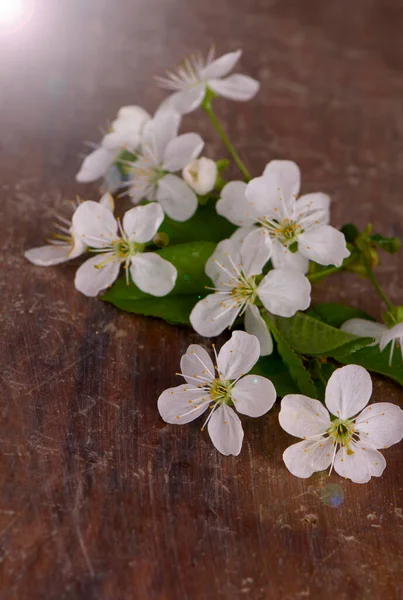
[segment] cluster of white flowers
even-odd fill
[[[166,217],[181,224],[194,216],[200,204],[215,203],[218,222],[227,219],[236,229],[229,239],[221,239],[203,267],[211,283],[206,294],[201,294],[189,317],[192,326],[201,336],[214,337],[243,320],[245,331],[236,331],[215,357],[215,364],[201,346],[191,345],[181,360],[182,375],[187,383],[164,391],[158,399],[158,410],[166,423],[187,424],[211,408],[205,423],[214,446],[225,455],[239,455],[244,433],[238,413],[253,417],[262,416],[271,409],[276,399],[276,389],[269,379],[248,373],[259,359],[272,353],[274,345],[268,325],[273,316],[288,318],[309,308],[311,300],[310,268],[313,264],[339,268],[350,255],[344,234],[330,225],[330,197],[322,192],[300,195],[301,179],[299,167],[290,160],[271,160],[260,177],[252,178],[212,112],[211,101],[218,96],[237,101],[249,101],[259,91],[259,83],[246,75],[230,74],[242,51],[231,52],[215,59],[212,50],[205,61],[200,55],[192,56],[176,71],[158,79],[159,84],[172,92],[152,116],[140,106],[122,106],[100,142],[84,160],[75,178],[78,183],[87,183],[102,180],[100,202],[76,200],[71,219],[56,217],[55,232],[46,245],[26,251],[25,257],[37,266],[53,266],[87,254],[93,254],[76,271],[74,287],[86,296],[96,296],[114,283],[123,268],[127,285],[134,284],[143,292],[159,298],[174,290],[178,274],[177,268],[158,253],[157,234]],[[300,395],[284,396],[279,417],[280,424],[288,433],[304,439],[284,451],[284,461],[290,472],[299,477],[309,477],[313,472],[330,468],[360,484],[382,474],[386,461],[378,450],[398,442],[403,437],[403,410],[386,402],[365,407],[370,398],[372,389],[370,375],[361,367],[352,365],[336,370],[330,378],[326,390],[326,408],[317,400]],[[179,133],[183,116],[201,106],[205,109],[242,174],[245,180],[225,182],[216,161],[201,155],[205,141],[196,133]],[[397,341],[403,349],[403,322],[391,327],[360,319],[351,319],[341,329],[358,336],[372,337],[382,350],[391,343],[391,359]],[[125,195],[134,205],[120,218],[115,216],[114,192],[118,199]]]
[[[293,475],[302,478],[310,477],[315,471],[333,470],[356,483],[366,483],[372,476],[381,477],[386,465],[385,459],[379,451],[399,442],[403,436],[403,411],[396,405],[385,402],[377,403],[367,406],[372,393],[372,384],[370,376],[364,368],[356,365],[349,365],[336,370],[330,378],[326,387],[325,408],[320,401],[296,394],[288,395],[283,398],[279,415],[280,426],[289,434],[304,439],[284,450],[283,458],[286,466]],[[205,349],[198,345],[191,345],[181,360],[181,375],[187,383],[164,391],[158,399],[158,408],[162,417],[167,423],[180,425],[188,423],[205,413],[210,407],[210,412],[202,428],[207,424],[210,437],[215,447],[224,455],[238,455],[241,451],[244,433],[241,422],[234,409],[239,413],[253,417],[262,416],[272,408],[276,398],[276,391],[270,379],[248,373],[259,359],[259,342],[256,337],[245,332],[235,331],[217,355],[214,348],[216,366]]]

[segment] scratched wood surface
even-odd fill
[[[245,161],[256,176],[271,158],[291,158],[302,166],[304,192],[322,190],[332,194],[334,224],[353,221],[362,226],[369,222],[386,234],[403,236],[403,113],[403,18],[400,0],[304,0],[125,0],[38,1],[30,22],[13,34],[0,34],[0,208],[1,212],[0,345],[0,559],[2,600],[207,600],[240,598],[286,600],[332,596],[341,600],[403,599],[402,565],[403,551],[403,444],[387,451],[384,477],[361,486],[322,473],[303,481],[289,475],[280,456],[292,439],[278,428],[278,407],[261,420],[245,419],[245,444],[240,458],[219,456],[197,423],[179,429],[161,422],[155,405],[160,391],[174,384],[180,356],[198,336],[183,328],[124,314],[101,302],[80,296],[73,288],[74,264],[42,270],[24,262],[23,251],[42,242],[48,233],[53,210],[68,211],[68,201],[79,191],[84,197],[97,199],[97,186],[79,186],[73,181],[86,140],[98,140],[100,126],[124,104],[139,103],[153,111],[165,95],[153,85],[152,77],[175,64],[186,54],[216,42],[219,53],[243,47],[241,69],[262,81],[261,94],[250,104],[216,102],[218,111]],[[345,300],[380,317],[382,307],[366,282],[353,276],[339,276],[314,290],[315,300]],[[402,261],[395,258],[383,260],[379,276],[393,300],[402,303]],[[202,114],[196,113],[184,120],[185,130],[198,129],[207,141],[206,152],[217,159],[226,155]],[[375,377],[373,399],[403,403],[403,393],[397,386]],[[345,500],[337,509],[322,502],[327,484],[341,484]]]

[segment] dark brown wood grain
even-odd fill
[[[195,49],[206,51],[213,41],[220,53],[243,47],[241,69],[262,81],[261,92],[251,104],[217,102],[217,109],[242,157],[255,176],[271,158],[293,158],[302,168],[304,191],[324,190],[332,195],[334,224],[355,221],[360,227],[370,222],[386,235],[403,235],[403,77],[402,6],[400,0],[243,0],[50,0],[37,2],[32,20],[18,32],[0,36],[0,209],[1,213],[0,342],[0,559],[2,600],[231,600],[239,598],[282,600],[331,597],[343,600],[402,599],[403,595],[403,444],[386,451],[387,468],[382,478],[361,486],[324,473],[302,481],[288,474],[280,456],[292,439],[278,427],[278,407],[261,419],[244,419],[246,442],[239,458],[220,456],[197,423],[181,428],[163,424],[155,406],[160,391],[174,384],[181,353],[200,338],[189,330],[119,312],[98,300],[83,297],[73,289],[74,264],[48,269],[35,268],[23,259],[23,250],[39,244],[48,233],[54,209],[64,211],[75,194],[97,199],[97,186],[79,186],[74,182],[85,140],[98,140],[100,127],[121,105],[139,103],[153,111],[164,96],[152,79]],[[382,306],[364,279],[339,275],[315,288],[314,299],[350,302],[380,317]],[[381,282],[395,302],[402,303],[402,259],[385,257],[379,269]],[[207,141],[206,153],[216,159],[227,155],[202,113],[194,113],[183,121],[185,130],[198,129]],[[374,378],[374,398],[403,404],[402,390],[380,378]],[[339,483],[346,494],[341,508],[326,507],[320,496],[328,483]]]

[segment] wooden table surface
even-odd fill
[[[278,407],[259,420],[245,419],[245,443],[240,457],[221,457],[197,423],[181,428],[162,423],[155,405],[160,391],[176,383],[179,359],[189,343],[201,341],[191,330],[120,312],[98,300],[81,296],[73,287],[75,264],[45,269],[32,266],[23,257],[24,250],[40,244],[49,231],[54,210],[63,210],[76,193],[97,199],[97,185],[78,186],[74,180],[86,140],[99,140],[99,129],[122,105],[138,103],[153,111],[165,94],[155,86],[152,77],[175,65],[186,54],[215,42],[219,53],[244,48],[240,68],[261,81],[261,93],[249,104],[217,101],[217,109],[242,157],[256,176],[271,158],[289,158],[301,165],[304,191],[326,191],[332,196],[334,225],[354,221],[361,227],[370,222],[385,234],[403,236],[403,36],[403,12],[400,0],[203,0],[37,0],[31,20],[17,31],[0,34],[0,203],[1,209],[0,348],[0,547],[2,600],[230,600],[239,598],[285,600],[327,597],[362,600],[403,598],[403,443],[386,451],[387,467],[382,478],[360,486],[324,472],[304,481],[291,476],[282,464],[282,451],[294,440],[278,427]],[[346,301],[379,317],[382,307],[366,280],[343,274],[315,287],[314,300]],[[184,119],[184,130],[197,129],[206,140],[206,154],[217,159],[227,155],[205,117],[199,111]],[[378,272],[393,301],[402,303],[402,260],[385,256]],[[375,376],[373,400],[403,403],[402,389]],[[345,499],[338,508],[326,505],[323,498],[329,484],[340,484]]]

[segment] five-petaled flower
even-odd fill
[[[75,287],[86,296],[95,296],[114,282],[118,276],[122,263],[126,271],[126,279],[129,284],[129,270],[133,281],[141,290],[155,296],[164,296],[173,289],[177,275],[176,267],[153,252],[145,252],[147,243],[153,238],[164,218],[164,214],[159,204],[155,203],[133,208],[125,213],[122,224],[103,206],[93,201],[86,201],[79,206],[73,216],[73,229],[96,256],[89,259],[80,266],[75,276]]]
[[[137,155],[135,161],[127,164],[127,176],[130,195],[133,203],[137,204],[144,198],[158,201],[167,215],[177,221],[184,221],[189,219],[197,209],[198,203],[196,194],[181,178],[173,174],[182,169],[200,154],[204,144],[202,139],[197,133],[188,133],[178,136],[178,130],[181,118],[179,114],[169,111],[165,111],[156,115],[144,128],[141,150]]]
[[[386,448],[400,441],[403,436],[403,411],[396,405],[384,402],[368,405],[372,392],[372,383],[370,375],[362,366],[349,365],[338,369],[331,376],[326,387],[325,398],[326,409],[321,402],[302,395],[286,395],[282,401],[279,419],[281,427],[290,434],[304,439],[284,450],[283,458],[286,466],[293,475],[302,478],[310,477],[314,472],[332,468],[340,475],[357,483],[366,483],[372,476],[381,477],[386,465],[384,457],[378,450]]]
[[[252,227],[260,224],[261,235],[267,230],[273,241],[273,250],[272,261],[275,268],[294,268],[306,273],[310,260],[323,265],[341,266],[343,259],[349,256],[344,235],[339,231],[328,224],[330,199],[324,193],[313,193],[304,195],[298,198],[300,187],[300,170],[293,161],[274,160],[267,165],[262,176],[251,180],[248,184],[240,181],[231,182],[226,185],[217,204],[217,212],[239,227]]]
[[[209,337],[219,335],[226,327],[231,327],[238,316],[245,315],[245,329],[259,339],[262,356],[272,353],[273,345],[270,333],[256,305],[259,300],[270,313],[285,317],[291,317],[299,310],[306,310],[310,304],[311,283],[300,271],[288,269],[272,269],[262,278],[262,269],[272,255],[272,242],[267,232],[253,231],[247,235],[240,246],[232,238],[219,243],[214,253],[207,261],[205,271],[215,284],[214,292],[196,304],[191,313],[190,320],[193,327],[200,335]]]
[[[161,109],[171,108],[182,114],[190,113],[201,105],[208,89],[220,96],[237,101],[247,101],[253,98],[259,90],[260,83],[248,76],[239,74],[227,76],[241,56],[242,50],[228,53],[216,59],[214,57],[214,50],[211,49],[205,61],[200,53],[190,57],[172,73],[168,71],[166,77],[157,77],[160,86],[173,92],[161,105]]]
[[[111,124],[110,130],[103,138],[99,146],[85,158],[79,171],[76,176],[76,181],[83,183],[91,182],[103,177],[112,182],[110,192],[118,187],[120,182],[118,174],[113,166],[122,151],[127,149],[131,152],[135,152],[140,144],[142,131],[145,125],[152,117],[140,106],[125,106],[120,109],[116,118]]]
[[[381,353],[391,342],[389,361],[390,366],[393,360],[393,354],[397,343],[400,348],[403,361],[403,323],[398,323],[389,329],[385,324],[384,324],[365,319],[357,318],[353,318],[343,323],[341,329],[347,332],[360,337],[372,337],[376,340],[372,345],[379,345]]]
[[[208,432],[215,447],[224,455],[238,455],[241,450],[244,434],[241,422],[234,409],[240,413],[253,417],[261,416],[271,409],[276,399],[276,391],[271,381],[258,375],[246,375],[259,359],[259,343],[256,337],[241,331],[235,331],[229,341],[223,345],[218,355],[215,353],[216,365],[215,367],[208,353],[200,345],[191,345],[181,360],[181,374],[187,383],[162,392],[158,400],[158,409],[162,418],[169,424],[187,424],[203,414],[210,406],[211,410],[202,429],[208,424]]]
[[[87,251],[87,246],[82,239],[73,228],[71,220],[56,214],[54,226],[56,230],[49,240],[49,244],[26,251],[24,256],[32,263],[38,266],[51,266],[63,263],[73,259],[81,255]],[[114,199],[109,193],[105,193],[100,200],[99,203],[104,206],[113,213],[114,207]],[[77,198],[77,202],[72,203],[75,210],[81,203],[81,199]]]

